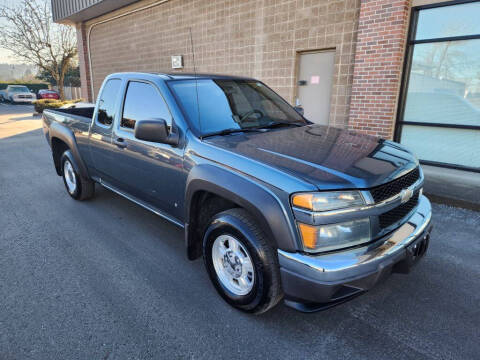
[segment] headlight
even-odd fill
[[[341,223],[316,226],[300,223],[298,223],[299,232],[300,232],[305,252],[315,252],[336,250],[342,248],[353,246],[371,241],[370,222],[369,218],[355,220]]]
[[[317,212],[340,209],[365,205],[365,201],[359,191],[333,191],[331,192],[305,193],[296,194],[292,198],[292,202],[293,206],[302,208]]]

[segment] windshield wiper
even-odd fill
[[[280,121],[276,121],[260,126],[254,128],[257,129],[270,129],[279,127],[292,126],[292,125],[295,126],[299,127],[301,126],[308,125],[305,123],[300,121],[286,122]]]
[[[258,132],[262,129],[255,127],[253,128],[231,128],[209,133],[206,134],[201,136],[202,139],[205,138],[213,136],[222,136],[240,132]]]

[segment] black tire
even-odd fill
[[[74,158],[70,150],[67,150],[62,154],[61,159],[61,170],[62,176],[67,192],[73,199],[78,200],[86,200],[92,198],[94,195],[95,185],[93,181],[89,179],[82,178],[79,174],[78,167]],[[67,162],[70,164],[73,171],[67,175],[65,172],[65,167]],[[66,180],[71,176],[70,183],[74,180],[75,186],[74,190],[68,183],[70,181]]]
[[[227,303],[245,312],[257,314],[263,313],[275,306],[283,297],[279,269],[278,258],[275,251],[268,241],[264,233],[249,213],[242,208],[234,208],[217,214],[211,220],[205,232],[203,243],[203,253],[205,265],[210,278],[217,291]],[[223,285],[215,269],[212,258],[212,250],[215,240],[222,235],[230,235],[243,245],[252,260],[255,275],[252,289],[245,295],[237,295]]]

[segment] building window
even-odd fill
[[[480,2],[464,2],[456,5],[420,7],[413,10],[402,95],[397,128],[396,139],[416,153],[423,163],[480,171],[480,21]]]

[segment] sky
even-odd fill
[[[13,64],[22,63],[22,61],[20,61],[14,57],[12,53],[0,47],[0,63],[6,63]],[[20,2],[20,0],[0,0],[0,6],[5,5],[13,5]],[[2,19],[0,19],[0,33],[5,25],[5,21]]]
[[[4,49],[0,47],[0,63],[19,63],[21,62],[17,60],[19,59],[15,59],[11,53]],[[3,5],[7,4],[12,4],[16,1],[14,0],[0,0],[0,6]],[[4,19],[0,19],[0,33],[5,25]],[[15,0],[18,1],[20,0]]]

